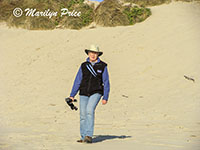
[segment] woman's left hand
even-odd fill
[[[102,104],[105,105],[107,102],[107,100],[102,100]]]

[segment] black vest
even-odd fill
[[[80,90],[79,95],[82,95],[89,96],[95,93],[99,93],[103,95],[103,91],[104,87],[102,79],[102,76],[105,66],[107,66],[107,64],[105,62],[101,61],[97,63],[94,64],[93,68],[97,74],[97,75],[95,78],[88,69],[86,65],[90,64],[92,67],[92,64],[90,62],[86,61],[81,64],[82,74],[82,79],[79,90]]]

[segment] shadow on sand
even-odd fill
[[[119,136],[111,135],[94,135],[94,138],[92,140],[93,143],[96,143],[101,142],[105,140],[109,140],[118,138],[119,139],[131,138],[133,136],[127,136],[123,135]]]

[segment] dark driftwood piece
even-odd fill
[[[196,81],[192,78],[185,75],[183,76],[188,80],[190,80],[194,82]]]

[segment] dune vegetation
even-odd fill
[[[95,21],[98,25],[107,26],[112,26],[131,25],[137,22],[141,22],[151,15],[150,9],[136,7],[128,6],[124,7],[122,4],[115,0],[105,0],[101,3],[99,5],[96,9],[93,6],[89,5],[82,0],[36,0],[0,0],[0,21],[5,21],[9,27],[13,27],[11,26],[19,27],[32,30],[45,29],[65,28],[74,29],[80,29],[87,26],[91,23]],[[20,17],[15,17],[12,12],[16,7],[19,7],[23,10],[27,8],[34,8],[38,11],[43,11],[48,9],[54,12],[58,12],[57,16],[53,16],[50,20],[48,17],[41,16],[33,17],[28,17],[24,14]],[[61,17],[60,12],[61,8],[66,8],[70,11],[76,10],[82,12],[80,17],[69,16]]]
[[[128,2],[133,3],[138,5],[147,7],[150,6],[154,6],[163,4],[172,2],[172,0],[123,0],[123,2]],[[196,1],[200,1],[200,0],[173,0],[176,1],[180,1],[189,2]]]
[[[96,8],[95,13],[95,22],[103,26],[113,26],[126,25],[130,25],[134,24],[138,22],[144,21],[145,19],[151,15],[151,13],[150,9],[143,7],[128,5],[124,6],[116,1],[117,0],[105,0]]]
[[[84,0],[68,0],[70,1],[62,0],[11,0],[1,0],[0,3],[0,21],[5,21],[10,26],[20,27],[33,30],[38,29],[53,29],[57,27],[59,24],[59,26],[64,28],[79,29],[90,24],[93,20],[93,9],[88,5],[84,3],[83,4]],[[50,19],[46,17],[41,16],[35,17],[26,17],[24,13],[21,17],[17,17],[13,16],[12,12],[15,7],[20,7],[21,9],[30,8],[34,8],[38,11],[43,11],[49,9],[54,12],[58,12],[58,15]],[[60,12],[61,8],[68,8],[70,12],[71,11],[75,9],[77,9],[77,11],[81,11],[82,13],[81,17],[74,17],[70,16],[64,17],[60,17]]]
[[[93,5],[89,5],[85,0],[0,0],[0,22],[6,22],[9,27],[18,27],[27,29],[32,30],[49,30],[57,28],[80,29],[89,25],[94,21],[97,25],[104,26],[117,26],[132,25],[136,23],[144,21],[147,18],[152,14],[150,9],[145,7],[159,5],[165,3],[170,3],[172,0],[123,0],[119,1],[115,0],[105,0],[99,4],[96,9]],[[33,8],[40,12],[46,10],[57,12],[57,15],[50,18],[42,16],[32,17],[27,17],[24,12],[21,17],[16,17],[13,15],[13,11],[17,6],[23,10],[27,8]],[[61,8],[66,8],[70,11],[75,10],[81,12],[80,17],[68,16],[61,17]],[[180,0],[183,1],[193,1],[191,0]],[[126,3],[127,5],[122,5]]]

